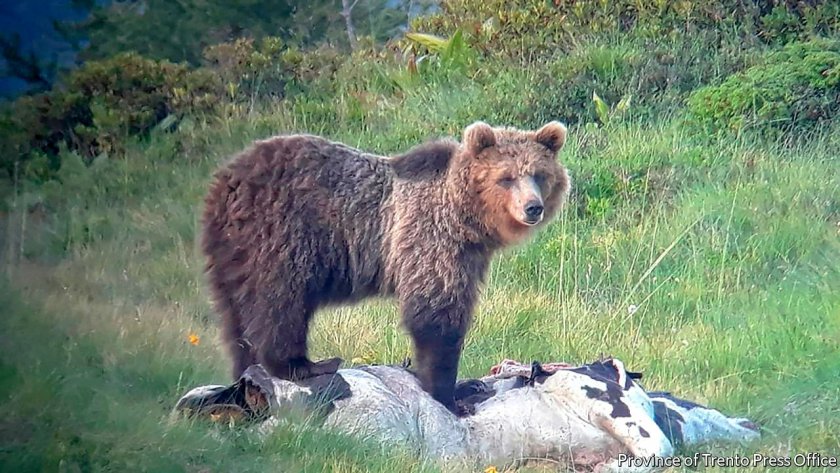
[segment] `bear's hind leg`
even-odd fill
[[[269,373],[276,377],[292,381],[297,381],[319,376],[336,373],[343,360],[338,357],[330,358],[314,362],[305,356],[295,356],[288,358],[272,358],[271,354],[263,359],[262,365],[267,369]]]
[[[257,359],[270,374],[278,378],[295,381],[336,372],[343,360],[339,358],[331,358],[315,362],[308,359],[307,338],[309,326],[314,310],[307,308],[302,304],[290,304],[269,309],[270,315],[267,324],[263,325],[257,336],[260,342],[257,348]]]

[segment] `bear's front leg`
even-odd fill
[[[471,307],[450,302],[455,298],[438,297],[434,298],[425,298],[416,295],[403,300],[402,304],[404,325],[412,337],[415,353],[412,364],[417,377],[426,392],[456,415],[466,415],[455,403],[454,393],[459,363],[464,339],[471,315]],[[451,301],[446,304],[440,304],[440,300]]]
[[[425,391],[432,395],[432,397],[457,415],[462,415],[455,402],[454,394],[461,351],[464,337],[448,336],[443,336],[420,329],[411,333],[415,347],[415,373]]]

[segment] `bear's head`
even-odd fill
[[[551,122],[536,131],[526,131],[508,128],[494,128],[483,122],[476,122],[465,129],[457,160],[458,178],[451,182],[470,202],[482,234],[489,240],[501,245],[514,244],[524,239],[537,228],[551,219],[561,207],[570,189],[570,179],[566,170],[557,159],[557,154],[565,144],[567,129],[561,122]]]

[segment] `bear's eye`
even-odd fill
[[[534,180],[537,185],[542,188],[545,183],[547,179],[546,175],[542,173],[538,173],[534,175]]]
[[[515,180],[513,176],[507,175],[503,176],[497,181],[499,185],[503,186],[504,187],[511,187],[514,183]]]

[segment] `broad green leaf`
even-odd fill
[[[445,60],[454,61],[462,59],[464,47],[465,47],[463,37],[461,30],[457,30],[453,36],[447,41],[446,47],[442,55]]]
[[[593,91],[593,97],[592,97],[595,107],[596,114],[598,118],[601,123],[606,124],[609,120],[609,109],[605,102]]]
[[[631,105],[632,95],[628,95],[621,99],[617,105],[616,106],[616,111],[620,113],[622,113],[629,109],[630,103]]]
[[[446,49],[448,45],[448,41],[445,39],[435,35],[420,33],[406,33],[405,36],[408,39],[426,47],[433,52],[440,53]]]

